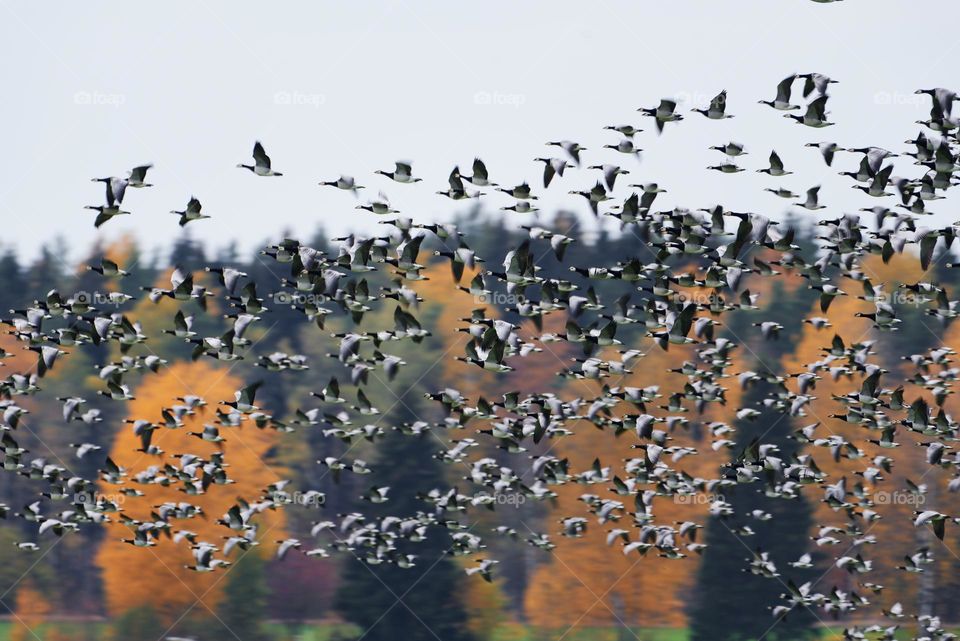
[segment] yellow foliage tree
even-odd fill
[[[497,629],[505,620],[505,613],[506,599],[502,591],[499,581],[487,582],[475,576],[464,582],[463,604],[468,616],[467,626],[475,639],[492,639]],[[470,563],[463,563],[469,567]]]
[[[135,237],[129,233],[125,233],[115,241],[107,245],[103,252],[103,256],[119,265],[121,268],[128,267],[128,263],[136,250],[137,246]]]
[[[115,241],[110,243],[103,249],[102,257],[114,262],[122,269],[129,269],[133,267],[130,263],[137,248],[136,239],[130,234],[124,234]],[[104,281],[103,286],[110,291],[120,291],[121,288],[118,279],[111,278]],[[85,270],[87,266],[81,266],[80,269]]]
[[[3,331],[0,335],[0,349],[9,355],[0,361],[0,377],[5,377],[14,374],[28,374],[34,372],[37,364],[37,356],[34,352],[24,349],[25,344],[12,335]]]
[[[550,560],[535,571],[525,598],[525,613],[532,624],[543,629],[631,626],[680,627],[685,626],[684,601],[692,585],[699,563],[699,556],[677,560],[658,558],[656,554],[623,556],[619,550],[606,545],[607,530],[618,524],[599,525],[592,516],[586,534],[578,538],[556,537]],[[569,458],[571,470],[587,470],[595,458],[622,478],[626,476],[621,462],[638,454],[629,447],[637,443],[634,433],[625,433],[616,439],[609,430],[600,431],[587,424],[579,424],[575,434],[558,442],[555,448],[557,456]],[[668,371],[694,355],[690,347],[672,346],[667,353],[645,338],[637,347],[647,354],[634,365],[634,373],[607,381],[611,385],[641,386],[658,385],[664,401],[671,394],[682,390],[687,376]],[[685,457],[673,465],[694,477],[712,477],[726,454],[714,452],[700,430],[679,428],[671,433],[671,445],[696,448],[699,454]],[[687,520],[704,522],[707,506],[695,500],[687,501],[661,497],[655,500],[654,511],[658,523],[667,524]],[[561,518],[583,514],[584,507],[578,496],[592,490],[576,483],[554,488],[559,497],[548,521],[554,523]],[[739,406],[739,389],[728,389],[726,407],[709,402],[702,416],[686,415],[692,428],[714,421],[729,420]],[[567,389],[588,398],[600,394],[600,387],[595,381],[573,381]],[[651,404],[646,411],[662,418],[669,414]],[[632,497],[621,497],[626,510],[634,510]],[[631,533],[636,539],[636,530],[624,524]]]
[[[888,589],[871,600],[888,607],[896,600],[908,602],[903,596],[916,594],[917,575],[894,569],[902,564],[904,556],[914,553],[918,547],[912,522],[913,512],[919,506],[906,498],[906,478],[918,483],[927,472],[923,448],[917,447],[923,439],[909,429],[898,429],[896,462],[891,473],[884,473],[882,481],[873,486],[861,477],[877,455],[890,455],[889,451],[867,441],[880,438],[860,424],[848,422],[836,417],[847,414],[846,406],[834,398],[860,390],[862,374],[841,375],[836,380],[827,372],[820,372],[821,378],[811,393],[816,397],[805,409],[807,416],[802,425],[820,421],[815,438],[838,436],[863,450],[863,457],[834,459],[829,449],[807,446],[806,453],[811,454],[831,484],[845,477],[850,489],[858,482],[874,494],[877,509],[882,519],[863,526],[884,545],[866,546],[858,552],[874,562],[869,581],[885,585]],[[875,303],[858,299],[862,289],[861,282],[843,278],[838,284],[847,295],[835,298],[827,313],[822,313],[817,302],[808,316],[825,316],[833,326],[818,330],[807,324],[793,353],[784,357],[784,372],[795,374],[807,371],[809,364],[822,360],[835,334],[840,336],[846,346],[880,337],[871,320],[854,314],[874,312]],[[900,283],[914,283],[924,277],[915,256],[895,256],[887,265],[877,256],[866,257],[861,268],[875,288],[882,286],[884,292],[891,295]],[[813,487],[808,496],[814,511],[815,525],[845,526],[848,522],[846,512],[833,510]],[[836,585],[841,589],[856,589],[849,574],[835,567],[821,580],[824,586]],[[882,378],[882,387],[892,389],[903,382],[908,368],[896,367]],[[839,556],[856,553],[845,543],[839,546],[819,548],[829,561]],[[884,353],[885,341],[878,341],[872,348],[876,353],[870,361],[882,364],[900,355]],[[922,395],[932,404],[932,398],[913,385],[907,387],[906,402]],[[831,365],[840,366],[847,362],[841,358]],[[890,412],[895,421],[900,413]]]
[[[36,588],[32,582],[26,581],[17,590],[14,606],[14,614],[9,636],[10,641],[25,641],[38,638],[38,627],[42,624],[52,608],[44,593]]]
[[[471,337],[456,330],[467,325],[459,319],[469,318],[474,309],[484,308],[489,317],[497,317],[497,307],[474,299],[470,294],[456,289],[449,267],[445,262],[433,262],[423,273],[429,279],[415,282],[412,287],[424,300],[416,315],[430,316],[434,311],[437,315],[436,326],[443,340],[446,357],[436,366],[442,368],[443,380],[456,381],[455,387],[469,398],[473,398],[479,393],[489,394],[497,385],[496,376],[472,364],[455,360],[454,356],[462,356],[464,347]],[[467,283],[475,276],[477,270],[465,269],[460,282]]]
[[[938,593],[938,601],[943,609],[954,609],[957,604],[956,595],[960,586],[958,575],[960,560],[955,552],[960,548],[960,528],[947,526],[942,544],[927,531],[921,542],[930,546],[936,561],[928,571],[932,573],[932,580]],[[946,486],[951,474],[947,471],[926,465],[923,472],[912,478],[914,482],[925,484],[929,488],[922,505],[916,506],[917,509],[932,509],[947,514],[957,514],[960,510],[960,496],[955,492],[949,491]],[[960,323],[953,322],[945,331],[942,339],[943,347],[951,349],[956,353],[960,353]],[[960,401],[955,394],[949,394],[944,404],[944,408],[954,421],[960,414]],[[918,451],[911,452],[912,457],[923,460],[925,449],[914,448]],[[951,362],[947,367],[955,367],[955,363]],[[937,373],[932,369],[931,375]]]
[[[115,615],[134,607],[150,604],[162,617],[175,618],[178,612],[198,601],[213,608],[222,593],[224,571],[199,573],[184,568],[192,559],[186,540],[177,545],[163,538],[154,548],[139,548],[118,542],[122,538],[131,538],[131,531],[115,518],[106,528],[106,539],[97,556],[97,564],[101,568],[108,611]],[[258,499],[267,485],[280,479],[284,471],[267,465],[262,459],[277,441],[277,432],[257,429],[252,423],[245,422],[235,428],[221,428],[227,472],[236,483],[227,486],[213,485],[201,496],[185,496],[175,484],[168,487],[157,485],[138,486],[144,497],[123,497],[116,486],[101,483],[101,492],[122,500],[123,513],[132,518],[149,521],[153,507],[162,503],[187,501],[202,508],[205,517],[176,522],[172,528],[195,532],[198,539],[220,545],[228,530],[215,523],[241,496],[250,501]],[[226,370],[199,361],[194,363],[176,363],[146,378],[129,405],[129,418],[158,421],[161,409],[176,403],[175,397],[195,393],[207,399],[211,407],[198,409],[196,416],[185,416],[184,426],[177,429],[158,429],[152,443],[164,450],[164,463],[177,464],[170,455],[187,452],[207,457],[218,449],[216,445],[193,437],[188,432],[201,432],[204,424],[213,422],[213,406],[220,400],[232,400],[233,394],[244,383]],[[160,460],[137,451],[140,446],[139,440],[128,427],[118,433],[110,455],[117,464],[127,469],[127,481],[141,470],[161,464]],[[270,511],[259,517],[261,537],[265,545],[283,537],[283,511]]]

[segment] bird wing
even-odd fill
[[[784,167],[782,161],[776,151],[772,151],[769,158],[771,169],[782,171]]]
[[[796,78],[796,74],[792,74],[782,80],[777,86],[777,95],[776,100],[785,103],[789,103],[792,90],[792,85]]]
[[[727,94],[726,90],[722,90],[719,94],[712,99],[710,105],[710,110],[719,112],[724,114]]]
[[[144,182],[148,169],[152,168],[152,164],[148,164],[135,167],[130,171],[130,180],[137,182]]]
[[[826,121],[826,112],[825,107],[828,99],[828,95],[822,95],[809,104],[806,112],[808,118],[814,118],[819,120]]]
[[[395,161],[396,172],[397,176],[406,176],[408,177],[412,175],[412,167],[411,163],[403,161]]]
[[[257,165],[269,169],[271,165],[270,157],[266,153],[261,143],[256,141],[253,150],[253,156]]]
[[[488,180],[488,173],[484,163],[480,158],[475,158],[473,162],[473,168],[472,166],[473,174],[474,179],[479,178],[484,180]]]

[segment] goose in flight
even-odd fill
[[[929,89],[917,89],[914,94],[921,95],[925,94],[930,96],[933,102],[932,114],[938,114],[941,118],[945,117],[949,118],[952,111],[953,102],[960,100],[960,96],[954,91],[943,88],[933,88]]]
[[[812,211],[814,210],[825,209],[824,205],[819,204],[818,194],[821,187],[822,186],[819,185],[812,187],[806,191],[806,200],[803,202],[797,202],[796,205]]]
[[[873,175],[877,174],[882,168],[883,161],[889,158],[898,156],[899,155],[879,147],[863,147],[859,148],[848,148],[841,150],[847,152],[863,154],[870,172]]]
[[[449,189],[442,191],[438,191],[437,194],[446,196],[453,200],[460,200],[472,198],[478,198],[484,194],[480,191],[472,192],[468,192],[465,187],[463,180],[458,167],[455,166],[448,178]]]
[[[628,170],[623,169],[618,166],[606,164],[604,165],[598,165],[590,166],[589,169],[602,171],[608,190],[613,191],[617,175],[626,175],[630,173]]]
[[[179,225],[183,227],[190,222],[197,220],[210,218],[209,215],[200,214],[202,206],[199,200],[195,197],[191,197],[185,209],[181,211],[172,210],[170,213],[180,216]]]
[[[500,562],[494,559],[477,559],[476,561],[479,565],[476,567],[467,568],[465,571],[468,576],[475,574],[479,574],[483,579],[489,583],[492,582],[492,572],[493,566]]]
[[[839,147],[836,143],[830,142],[822,142],[818,143],[807,143],[803,146],[808,147],[817,148],[821,153],[825,163],[828,167],[832,165],[835,153],[841,151],[845,151],[844,149]]]
[[[104,178],[94,178],[90,180],[93,182],[104,182],[106,189],[106,199],[108,207],[118,206],[122,203],[128,183],[128,180],[116,177],[106,177]]]
[[[186,433],[204,441],[219,444],[225,442],[226,439],[220,435],[218,426],[212,425],[204,425],[201,432],[190,431]]]
[[[631,125],[611,125],[609,126],[605,126],[603,130],[608,130],[615,131],[621,134],[626,137],[631,138],[636,134],[644,131]]]
[[[732,118],[734,116],[725,112],[727,98],[727,94],[726,90],[722,90],[719,94],[712,99],[709,106],[704,109],[700,109],[694,108],[692,111],[699,113],[710,119],[718,120]]]
[[[633,155],[639,157],[639,153],[643,151],[641,148],[636,147],[632,139],[624,137],[620,140],[618,144],[614,145],[606,144],[608,145],[603,145],[603,148],[612,149],[621,153]]]
[[[117,263],[104,257],[101,260],[99,265],[87,265],[87,269],[106,277],[111,277],[118,276],[122,278],[129,275],[129,273],[118,266]]]
[[[192,331],[194,315],[185,316],[182,310],[178,310],[174,318],[174,329],[164,329],[163,333],[172,335],[182,339],[190,339],[196,336],[196,332]]]
[[[260,142],[256,140],[253,150],[254,165],[238,164],[237,167],[247,169],[259,176],[280,176],[284,175],[271,169],[271,161]]]
[[[508,189],[506,188],[498,187],[497,190],[507,194],[519,200],[535,200],[538,198],[533,195],[529,186],[526,182],[520,184]]]
[[[413,183],[420,182],[422,178],[416,178],[412,176],[412,163],[403,161],[395,161],[395,169],[392,173],[381,169],[374,172],[377,174],[385,176],[399,183]]]
[[[226,406],[233,408],[234,410],[243,414],[250,414],[260,409],[253,404],[258,389],[262,386],[263,382],[259,381],[235,391],[235,401],[220,401],[220,404]]]
[[[557,146],[564,150],[573,160],[576,165],[579,166],[581,162],[580,157],[580,152],[588,150],[586,148],[575,142],[567,140],[560,141],[553,141],[546,143],[549,146]]]
[[[591,190],[582,190],[584,191],[573,190],[569,192],[571,194],[580,195],[587,199],[594,215],[598,216],[598,207],[599,203],[611,199],[599,180]]]
[[[641,184],[631,184],[627,186],[634,187],[642,190],[646,194],[652,194],[667,193],[667,190],[659,187],[658,183],[645,183]]]
[[[785,170],[782,161],[774,149],[769,156],[769,167],[757,170],[758,173],[764,173],[773,176],[784,176],[794,173]]]
[[[224,287],[228,296],[232,296],[235,292],[241,278],[248,277],[247,273],[228,267],[218,267],[206,266],[203,271],[215,274],[220,285]]]
[[[873,197],[880,197],[894,195],[886,190],[893,169],[893,165],[888,165],[874,175],[869,186],[857,185],[851,187],[860,190]]]
[[[473,176],[461,176],[462,179],[467,181],[476,186],[481,187],[487,186],[496,187],[497,185],[489,180],[489,176],[486,166],[480,158],[475,158],[472,165]]]
[[[930,523],[935,535],[938,539],[942,541],[945,535],[945,525],[947,521],[957,522],[957,519],[951,517],[933,510],[915,511],[914,527],[920,527]]]
[[[292,538],[276,541],[277,545],[277,550],[276,554],[278,559],[282,559],[292,550],[300,550],[302,544],[298,539]]]
[[[709,147],[710,150],[720,151],[721,152],[732,158],[742,155],[747,155],[743,144],[731,141],[723,145],[718,145]]]
[[[391,213],[399,213],[399,210],[393,209],[390,204],[389,200],[383,192],[380,192],[378,198],[372,200],[366,205],[357,205],[355,209],[362,209],[378,215],[387,215]]]
[[[528,200],[518,200],[517,203],[499,208],[504,211],[513,211],[517,213],[534,213],[540,210]]]
[[[141,188],[152,187],[153,185],[145,182],[147,171],[153,167],[152,163],[135,167],[130,171],[127,181],[127,186],[133,188]]]
[[[117,215],[129,215],[131,212],[120,209],[118,205],[105,205],[95,206],[89,205],[84,208],[98,212],[94,225],[97,229]]]
[[[361,185],[357,185],[353,176],[341,175],[337,180],[320,182],[319,185],[324,186],[331,186],[339,189],[353,192],[356,197],[358,190],[365,188]]]
[[[785,199],[791,199],[799,196],[788,189],[782,187],[775,189],[769,188],[765,188],[764,191],[772,193],[775,195]]]
[[[667,99],[662,99],[657,107],[653,108],[644,108],[642,107],[638,109],[643,115],[654,118],[658,133],[662,133],[665,123],[683,120],[683,116],[675,112],[677,104],[675,100]]]
[[[761,100],[758,103],[767,105],[777,110],[786,111],[800,109],[800,105],[791,104],[790,99],[791,98],[792,86],[797,77],[797,74],[791,74],[782,80],[777,86],[777,93],[775,99],[771,101]]]
[[[563,176],[564,170],[572,164],[562,158],[536,158],[535,161],[544,163],[544,171],[543,178],[544,188],[547,188],[555,176]]]
[[[808,97],[815,89],[821,97],[826,96],[826,94],[829,84],[836,84],[838,81],[832,79],[825,75],[814,72],[806,74],[799,74],[797,77],[805,80],[803,91],[803,97]]]
[[[800,116],[791,114],[784,114],[784,117],[793,119],[800,124],[815,128],[821,128],[834,125],[836,123],[828,122],[825,108],[828,97],[827,95],[822,95],[810,102],[804,115]]]
[[[707,169],[712,170],[718,171],[722,173],[737,173],[745,171],[742,167],[730,162],[726,162],[718,165],[708,166]]]
[[[230,562],[223,560],[214,558],[212,554],[220,549],[209,543],[203,542],[192,545],[192,552],[195,558],[196,564],[192,566],[184,564],[184,568],[199,572],[209,572],[213,571],[218,567],[225,567],[230,565]]]

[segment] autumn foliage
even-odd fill
[[[129,417],[160,419],[160,409],[174,404],[176,397],[191,393],[204,397],[210,404],[197,410],[196,416],[185,416],[183,428],[157,430],[153,444],[166,451],[161,459],[137,451],[141,444],[128,426],[118,432],[110,454],[114,461],[128,471],[126,485],[136,487],[145,494],[141,497],[129,497],[119,494],[119,486],[102,483],[99,491],[121,501],[126,515],[134,519],[147,520],[158,504],[188,500],[202,508],[204,516],[175,523],[174,533],[180,528],[196,533],[198,539],[221,545],[226,529],[215,522],[236,502],[238,496],[259,497],[266,486],[282,478],[282,470],[270,466],[264,457],[277,440],[276,432],[259,429],[248,421],[234,428],[220,427],[230,434],[223,446],[228,473],[235,483],[227,485],[212,485],[203,495],[187,497],[176,488],[157,485],[138,486],[129,479],[147,467],[177,462],[168,454],[187,451],[205,456],[217,451],[218,445],[199,440],[188,433],[202,431],[203,424],[214,422],[214,405],[219,400],[230,400],[243,383],[227,370],[197,362],[174,364],[155,375],[145,378],[129,408]],[[162,536],[155,548],[141,548],[117,543],[101,546],[96,559],[102,573],[108,611],[114,615],[144,604],[154,605],[160,614],[170,616],[195,602],[212,609],[220,597],[225,573],[197,573],[184,568],[184,561],[190,559],[187,540],[176,543]],[[259,517],[260,535],[265,547],[283,536],[283,512],[269,511]],[[115,520],[106,526],[106,539],[132,538],[130,528]]]

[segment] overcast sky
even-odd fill
[[[822,182],[821,200],[837,213],[873,204],[836,171],[856,168],[857,157],[844,154],[829,171],[806,142],[832,140],[847,146],[875,145],[902,151],[929,113],[929,98],[913,95],[914,89],[938,86],[960,89],[960,40],[956,36],[955,0],[853,0],[821,5],[808,0],[644,1],[435,1],[280,2],[48,3],[0,1],[0,33],[4,154],[0,154],[0,242],[29,258],[58,232],[71,243],[72,259],[79,259],[95,238],[111,239],[130,231],[151,248],[184,234],[168,211],[182,208],[193,194],[213,218],[189,224],[188,231],[218,247],[235,238],[250,249],[286,229],[307,236],[322,222],[332,233],[375,230],[375,215],[357,210],[351,194],[316,185],[346,172],[367,187],[361,202],[383,189],[404,215],[447,220],[463,207],[437,194],[455,163],[467,172],[474,155],[485,159],[493,180],[510,186],[526,179],[542,194],[541,167],[532,158],[554,152],[544,142],[567,137],[586,145],[585,164],[616,162],[630,170],[634,182],[658,181],[669,190],[657,207],[723,205],[781,216],[787,203],[761,189],[783,185],[799,192]],[[836,77],[829,108],[836,126],[818,131],[797,125],[756,100],[773,98],[777,82],[789,73],[812,71]],[[156,187],[129,192],[123,206],[134,213],[93,229],[94,214],[82,206],[103,202],[103,188],[89,178],[118,174],[146,161],[156,164],[149,177]],[[715,123],[693,113],[660,136],[635,110],[671,96],[682,99],[681,112],[704,105],[724,87],[733,119]],[[592,186],[597,172],[572,172],[541,196],[545,212],[566,206],[589,215],[585,200],[566,192]],[[743,142],[751,154],[738,161],[751,171],[729,176],[704,170],[724,157],[705,148],[731,140]],[[645,151],[639,160],[600,147],[619,138],[601,126],[623,122],[645,127],[635,140]],[[253,140],[262,140],[282,178],[260,178],[235,166],[249,161]],[[410,159],[424,183],[401,186],[371,172],[391,168],[395,159]],[[776,180],[752,170],[765,166],[771,148],[775,148],[795,175]],[[940,223],[957,218],[950,200],[931,203]],[[503,193],[483,197],[491,212],[511,202]],[[919,168],[899,161],[895,174],[921,176]],[[626,180],[616,196],[627,196]]]

